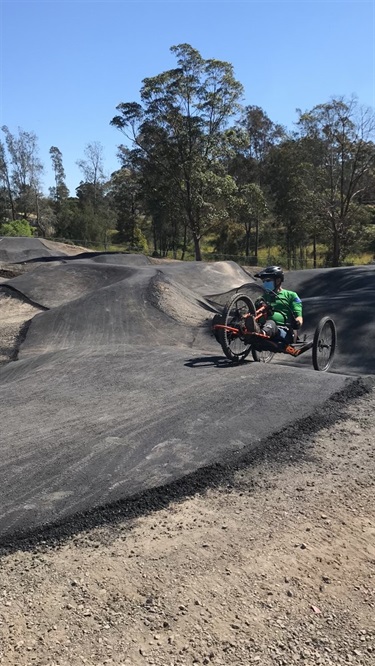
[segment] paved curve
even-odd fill
[[[210,333],[210,320],[230,291],[241,287],[254,296],[260,291],[246,272],[231,262],[203,264],[176,262],[156,265],[121,255],[61,260],[61,256],[38,262],[32,270],[3,284],[0,289],[15,290],[48,309],[33,319],[19,353],[19,360],[0,368],[0,535],[7,536],[62,519],[85,510],[174,481],[199,468],[212,464],[224,455],[254,447],[297,418],[303,418],[351,381],[345,374],[361,369],[361,354],[357,353],[355,366],[346,366],[347,355],[343,352],[335,373],[314,373],[310,364],[292,368],[278,362],[267,365],[247,362],[239,366],[228,364]],[[325,313],[326,302],[306,296],[307,317],[311,319]],[[344,314],[338,309],[339,336]],[[370,269],[364,279],[374,276]]]

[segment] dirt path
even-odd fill
[[[24,324],[36,314],[43,311],[37,307],[26,302],[24,298],[15,294],[10,295],[4,291],[0,291],[0,366],[4,363],[14,359],[22,332]]]
[[[375,392],[358,399],[348,407],[348,418],[300,443],[293,442],[293,453],[284,450],[275,460],[265,456],[250,468],[237,472],[230,483],[143,516],[84,532],[55,547],[45,543],[32,549],[3,554],[0,563],[0,664],[60,666],[120,664],[170,666],[198,664],[227,665],[284,665],[375,664],[375,598],[374,594],[375,544],[374,488]]]
[[[139,517],[126,518],[119,516],[115,524],[89,529],[54,546],[48,543],[2,553],[0,561],[0,665],[13,666],[129,665],[186,666],[193,664],[284,666],[297,663],[307,666],[338,664],[375,665],[375,598],[374,591],[375,549],[374,483],[375,391],[348,405],[347,419],[276,454],[266,455],[219,487]],[[0,362],[13,357],[22,323],[40,310],[16,298],[0,295]]]

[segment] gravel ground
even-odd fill
[[[272,445],[251,463],[209,489],[184,499],[167,501],[161,496],[158,509],[119,511],[116,517],[95,527],[50,535],[0,550],[0,663],[9,666],[144,665],[165,666],[189,666],[193,664],[284,666],[296,665],[375,664],[375,609],[374,580],[375,565],[374,458],[375,424],[375,391],[369,388],[367,393],[346,404],[345,418],[309,437],[304,430],[280,450],[274,451]],[[3,362],[15,354],[21,323],[38,311],[35,307],[4,295],[0,300],[0,345]]]
[[[5,363],[15,358],[20,340],[21,340],[28,321],[36,314],[42,311],[39,308],[26,302],[24,298],[20,295],[6,293],[0,291],[0,366]]]

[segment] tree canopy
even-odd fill
[[[6,124],[2,128],[4,140],[0,142],[0,224],[5,232],[12,233],[26,223],[25,232],[107,247],[116,242],[126,249],[183,259],[192,254],[199,261],[207,254],[213,258],[231,258],[258,263],[260,251],[271,261],[276,260],[291,268],[322,265],[340,266],[352,252],[374,251],[375,247],[375,117],[374,109],[362,107],[355,96],[333,98],[304,111],[298,110],[294,130],[288,130],[269,118],[265,110],[255,104],[243,106],[244,91],[229,62],[205,58],[189,44],[170,47],[176,62],[173,68],[142,80],[138,100],[119,103],[110,124],[122,133],[124,140],[118,147],[119,168],[109,176],[104,173],[104,147],[97,140],[88,143],[77,161],[82,177],[71,197],[67,187],[63,155],[56,145],[51,145],[50,154],[54,183],[46,197],[42,192],[43,165],[39,159],[37,135],[21,128],[12,133]]]

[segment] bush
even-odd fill
[[[15,220],[15,221],[4,223],[0,226],[0,236],[21,237],[33,237],[33,231],[29,223],[25,220]]]

